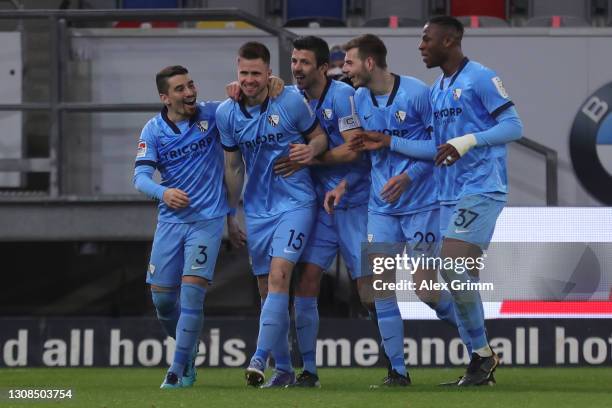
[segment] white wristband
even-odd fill
[[[472,148],[477,145],[477,141],[474,134],[467,134],[460,137],[456,137],[451,139],[446,142],[453,146],[458,152],[460,157],[466,153]]]

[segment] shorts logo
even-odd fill
[[[268,123],[273,126],[276,127],[279,123],[280,119],[279,115],[273,114],[268,116]]]
[[[147,150],[147,145],[145,141],[141,140],[138,144],[137,154],[136,157],[139,158],[145,157]]]
[[[374,235],[372,234],[368,234],[367,237],[369,243],[371,243],[373,241],[374,237]]]
[[[333,113],[331,109],[324,109],[323,111],[323,115],[327,120],[331,120],[332,116]]]
[[[155,270],[155,265],[153,264],[149,264],[148,271],[151,275],[154,274]]]
[[[495,77],[491,79],[499,94],[504,98],[508,99],[510,97],[509,96],[504,87],[502,81],[499,77]]]
[[[397,111],[394,116],[395,116],[396,119],[400,124],[404,122],[406,116],[406,112],[399,110],[401,111]]]
[[[600,88],[590,95],[579,108],[572,126],[570,136],[570,156],[576,176],[586,190],[603,204],[612,205],[612,191],[609,187],[612,183],[612,123],[612,81]]]
[[[453,98],[456,101],[460,99],[462,91],[463,90],[459,88],[452,90]]]
[[[197,123],[197,126],[202,133],[203,131],[203,133],[207,131],[209,127],[209,125],[208,121],[201,121]]]

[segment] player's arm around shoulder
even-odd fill
[[[285,92],[281,95],[285,107],[295,130],[303,135],[309,144],[292,144],[290,147],[289,159],[299,164],[306,165],[312,164],[313,159],[328,149],[328,137],[320,125],[314,112],[305,99],[300,95],[296,93]]]
[[[224,150],[224,182],[227,189],[230,208],[237,208],[240,198],[244,181],[244,164],[243,159],[233,132],[232,116],[231,113],[234,108],[236,103],[232,99],[227,99],[219,105],[215,113],[217,127],[221,138],[221,144]]]

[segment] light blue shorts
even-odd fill
[[[440,212],[438,208],[407,215],[391,215],[375,213],[370,211],[368,215],[368,243],[384,243],[384,246],[376,245],[377,251],[382,247],[382,253],[395,254],[399,254],[403,253],[405,245],[408,245],[408,252],[410,256],[429,255],[433,254],[438,247],[437,243],[440,239],[439,232],[439,222]]]
[[[224,216],[191,223],[176,223],[158,222],[154,238],[146,280],[150,284],[166,287],[174,287],[180,285],[182,276],[197,276],[212,281],[216,262],[222,238],[225,218]]]
[[[259,276],[268,274],[272,257],[278,257],[283,258],[295,264],[299,260],[309,238],[316,214],[316,206],[312,205],[284,212],[272,217],[260,218],[246,216],[247,244],[252,268],[254,275]]]
[[[367,203],[361,206],[342,209],[335,209],[333,214],[329,215],[322,207],[318,209],[316,223],[312,231],[310,239],[301,257],[300,262],[316,264],[325,270],[330,268],[335,256],[340,252],[350,272],[352,280],[363,276],[361,265],[361,244],[366,241],[367,221],[368,216]]]
[[[497,220],[506,203],[505,201],[496,200],[484,195],[477,194],[464,197],[454,204],[442,204],[440,217],[441,235],[446,238],[451,238],[471,243],[476,245],[483,249],[487,249],[492,238]]]

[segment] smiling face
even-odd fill
[[[351,81],[355,88],[362,87],[367,87],[371,80],[371,68],[373,68],[373,62],[371,57],[365,59],[367,60],[362,60],[359,55],[358,48],[355,47],[347,50],[345,57],[343,68],[343,72]]]
[[[292,53],[291,62],[291,68],[293,76],[296,80],[296,84],[300,90],[307,90],[325,79],[325,74],[328,65],[325,63],[318,67],[317,66],[316,57],[314,52],[310,50],[302,50],[294,49]]]
[[[267,86],[271,71],[268,65],[261,58],[253,59],[247,59],[239,57],[238,60],[238,80],[242,93],[249,99],[257,99],[261,94],[267,90]]]
[[[418,47],[422,57],[423,61],[428,68],[440,67],[448,58],[448,54],[449,46],[452,40],[449,37],[447,30],[436,24],[426,24],[423,29],[421,40]]]
[[[184,120],[188,119],[196,113],[196,107],[197,89],[193,81],[188,74],[181,74],[179,75],[175,75],[167,79],[168,88],[166,93],[160,93],[160,98],[161,100],[167,108],[170,116],[177,118],[179,120]]]

